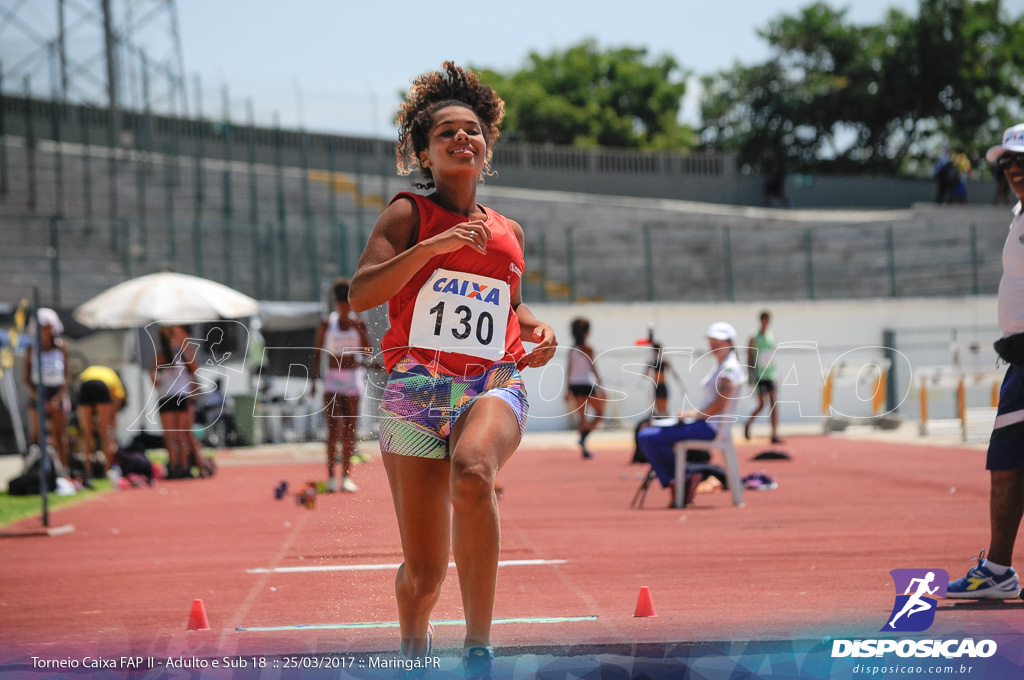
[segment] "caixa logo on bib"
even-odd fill
[[[937,598],[945,598],[949,580],[947,571],[940,569],[895,569],[890,572],[897,592],[892,612],[885,625],[881,628],[881,632],[918,632],[926,630],[932,625],[937,607]]]
[[[456,295],[473,299],[478,299],[486,303],[500,305],[500,289],[483,284],[455,278],[440,277],[433,283],[433,290],[440,293]]]

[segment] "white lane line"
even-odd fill
[[[365,629],[370,628],[399,628],[399,622],[363,622],[357,623],[289,625],[258,627],[249,627],[237,626],[235,630],[241,632],[259,632],[297,630]],[[492,620],[492,624],[526,624],[549,623],[569,623],[574,622],[597,621],[599,617],[592,615],[587,616],[555,617],[507,618]],[[431,622],[435,626],[461,626],[466,624],[465,620],[444,620]]]
[[[255,574],[282,573],[296,573],[342,571],[387,570],[396,570],[400,567],[401,563],[391,564],[363,564],[341,565],[328,565],[245,569],[246,573]],[[506,560],[497,562],[499,567],[512,566],[533,566],[565,564],[568,560],[550,560],[534,559],[532,560]],[[450,562],[448,567],[456,567],[455,562]]]

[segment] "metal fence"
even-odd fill
[[[994,220],[978,222],[926,222],[768,227],[755,224],[740,228],[733,226],[628,225],[599,229],[577,226],[555,227],[527,237],[528,291],[543,300],[634,301],[730,301],[848,299],[978,295],[995,294],[1001,274],[1001,252],[1007,224]]]
[[[350,275],[367,236],[355,224],[312,221],[283,228],[273,221],[258,222],[186,221],[148,221],[142,228],[137,220],[86,220],[81,218],[16,216],[3,216],[4,247],[0,250],[0,266],[5,274],[0,285],[0,299],[17,299],[37,285],[44,302],[58,307],[73,306],[126,279],[160,271],[174,271],[212,279],[263,300],[320,300],[325,285],[339,275]]]
[[[536,301],[684,301],[691,302],[841,299],[981,295],[996,293],[1001,271],[1000,253],[1006,225],[881,224],[739,230],[733,227],[644,228],[586,233],[574,226],[527,230],[524,298]],[[4,235],[0,263],[5,275],[0,283],[0,296],[15,300],[37,285],[48,304],[71,307],[125,279],[157,271],[172,270],[213,279],[264,300],[319,300],[326,285],[336,276],[352,274],[369,233],[367,226],[345,221],[229,222],[214,219],[167,221],[107,220],[6,215],[2,219]]]

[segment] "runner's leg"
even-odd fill
[[[776,407],[776,394],[774,388],[768,391],[771,427],[771,438],[774,443],[778,438],[778,410]]]
[[[764,398],[764,394],[758,386],[758,404],[747,420],[744,431],[746,440],[750,438],[750,428],[755,418],[760,412],[763,409],[765,400]]]
[[[594,413],[594,415],[586,428],[588,431],[596,429],[603,416],[604,406],[604,401],[600,396],[596,396],[592,393],[591,395],[585,398],[584,414],[585,413],[586,405],[590,406]]]
[[[28,405],[29,435],[29,443],[34,443],[39,444],[38,437],[39,437],[38,426],[38,413],[34,401]]]
[[[454,426],[450,440],[451,462],[451,501],[453,513],[452,543],[455,562],[457,566],[467,626],[465,647],[490,645],[490,630],[492,622],[500,541],[499,517],[494,485],[496,474],[517,448],[521,438],[518,421],[509,404],[497,397],[481,396],[469,407]]]
[[[578,432],[581,436],[586,430],[586,397],[582,396],[574,395],[575,406],[575,410],[578,415]]]
[[[351,462],[356,446],[356,427],[358,423],[359,411],[359,396],[340,396],[339,401],[343,416],[340,420],[340,431],[339,436],[341,441],[342,455],[342,477],[349,477],[351,472]]]
[[[173,472],[180,472],[184,467],[179,446],[179,435],[176,429],[177,425],[176,414],[171,412],[160,413],[161,422],[164,432],[164,441],[168,454],[168,474],[170,477]]]
[[[990,561],[1000,565],[1011,566],[1015,541],[1024,513],[1024,469],[990,471],[991,479],[990,507],[991,539],[987,556]]]
[[[97,413],[93,406],[86,405],[82,405],[77,408],[77,412],[80,434],[79,448],[85,460],[88,461],[95,449],[94,417]]]
[[[98,423],[101,446],[103,451],[105,460],[104,465],[108,471],[117,452],[118,446],[115,426],[114,425],[114,405],[111,403],[102,403],[95,406],[98,417]]]
[[[332,393],[325,393],[325,415],[327,427],[326,449],[328,480],[333,479],[336,465],[338,444],[341,437],[341,421],[343,416],[341,414],[340,397]]]
[[[67,420],[65,412],[62,408],[57,408],[49,411],[50,433],[53,438],[60,460],[66,471],[70,474],[71,455],[69,438],[67,430]]]
[[[382,458],[390,485],[401,537],[404,560],[396,575],[396,592],[403,653],[410,657],[419,656],[425,653],[429,616],[439,597],[448,566],[450,548],[449,461],[382,452]]]

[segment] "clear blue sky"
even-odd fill
[[[276,111],[283,125],[297,126],[302,118],[308,130],[391,137],[399,94],[418,73],[437,68],[444,59],[507,71],[523,64],[530,50],[545,53],[593,36],[601,47],[646,46],[652,54],[669,53],[694,74],[703,75],[735,64],[763,61],[770,52],[755,31],[774,17],[810,4],[810,0],[632,0],[625,2],[522,0],[514,3],[490,2],[454,3],[303,0],[178,0],[181,36],[191,96],[193,74],[201,75],[206,115],[221,114],[221,87],[228,86],[235,120],[245,120],[244,100],[252,98],[258,123],[269,123]],[[849,9],[848,18],[857,23],[877,23],[891,6],[916,14],[917,0],[849,0],[831,4]],[[691,79],[682,115],[689,122],[697,122],[697,83]],[[1007,0],[1008,7],[1024,0]]]

